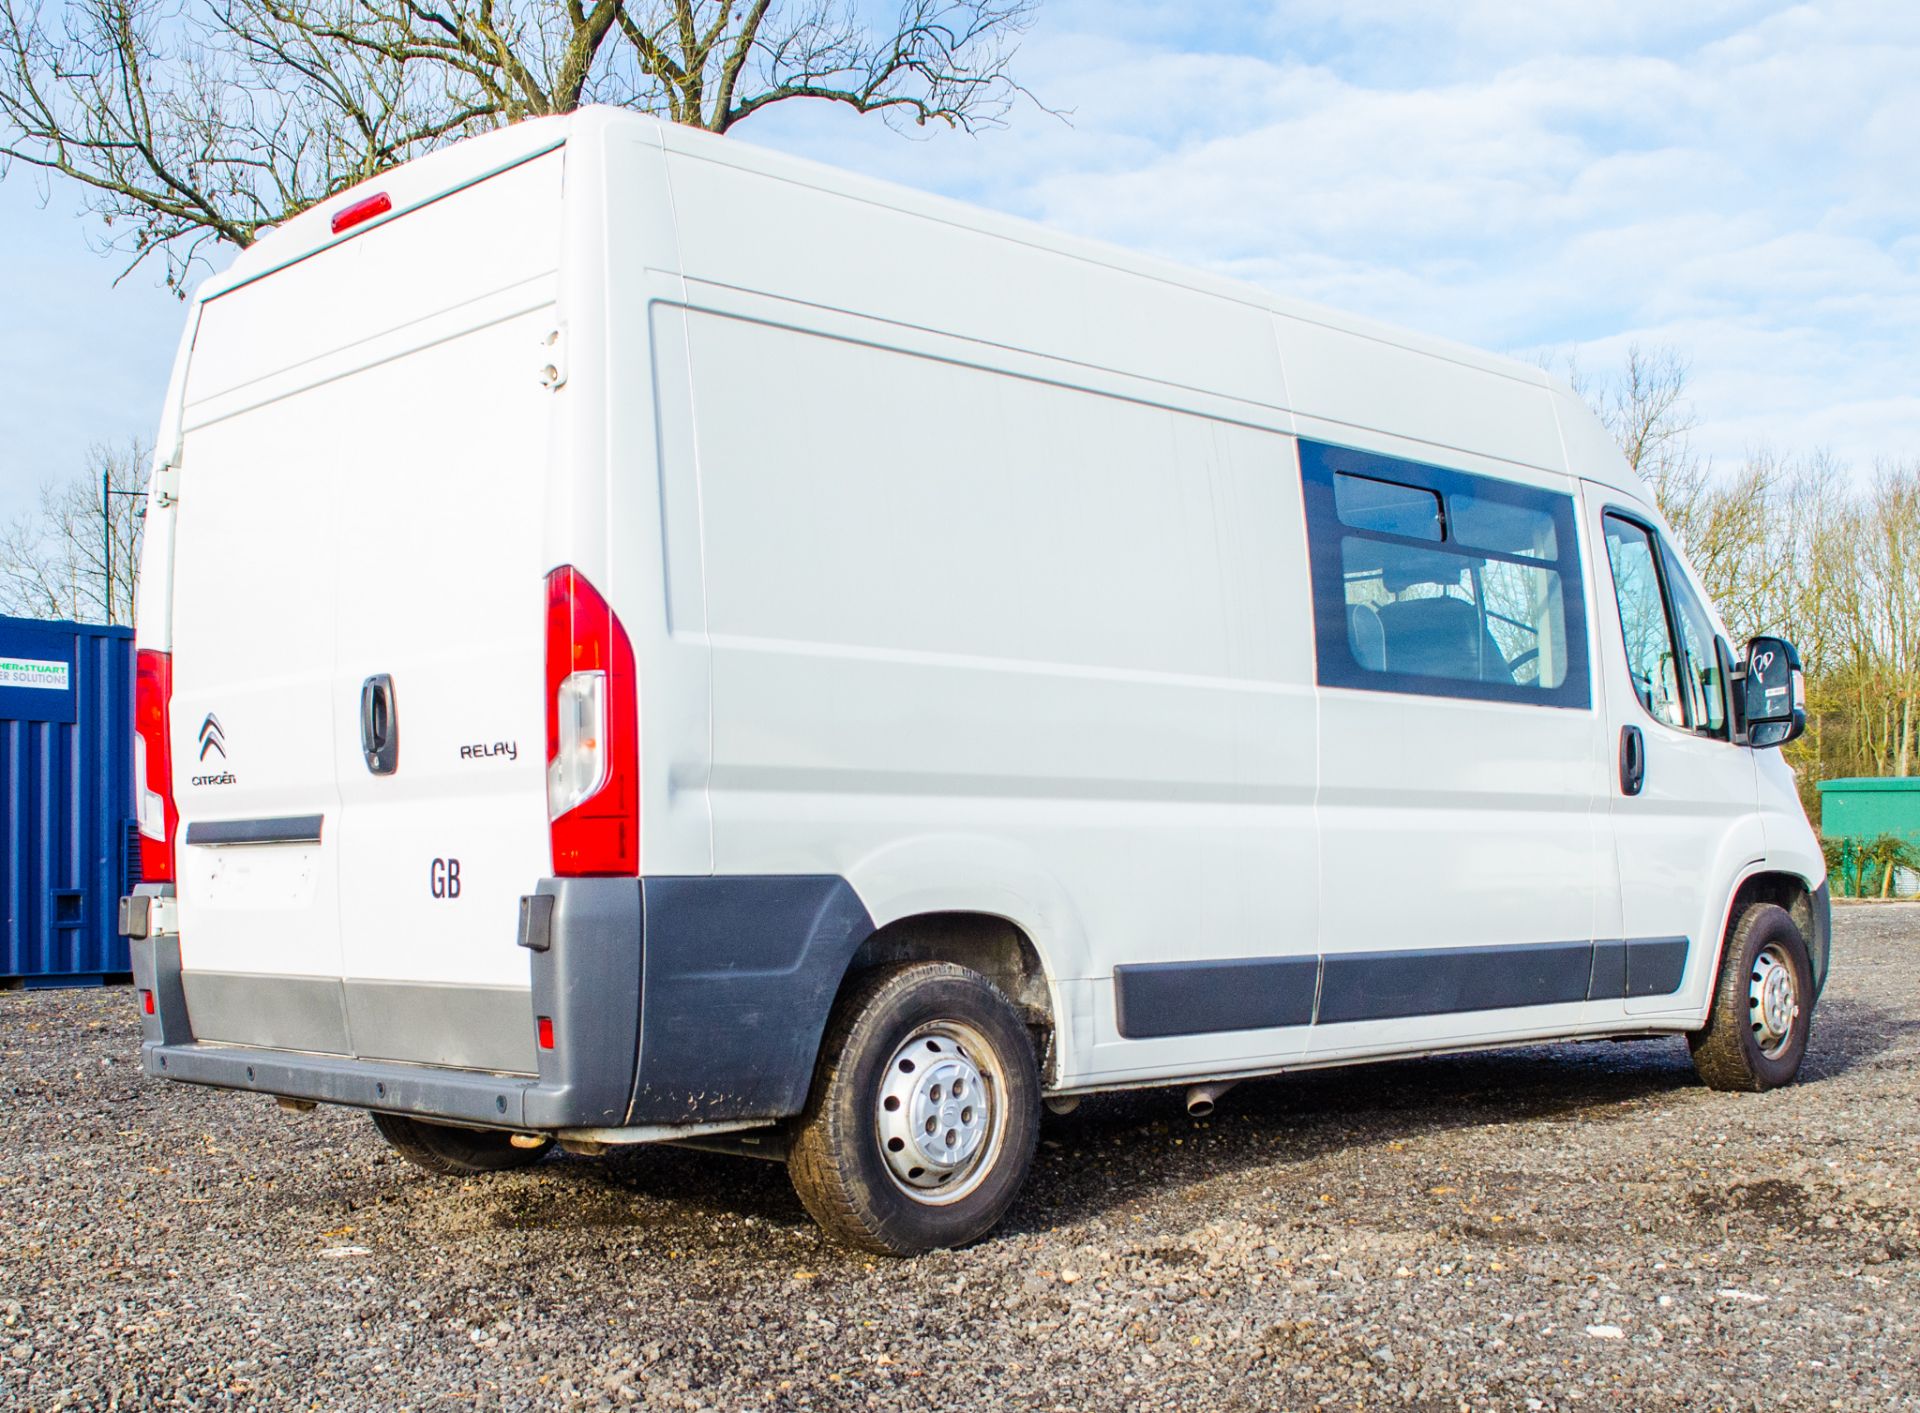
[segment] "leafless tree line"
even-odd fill
[[[615,104],[721,133],[765,107],[796,99],[822,100],[910,125],[945,124],[970,130],[999,124],[1025,90],[1011,77],[1010,62],[1039,0],[895,0],[889,23],[870,23],[876,0],[0,0],[0,176],[14,162],[75,182],[128,268],[155,258],[172,286],[183,291],[198,257],[212,242],[247,247],[267,230],[350,185],[452,140],[526,118],[566,113],[586,104]]]

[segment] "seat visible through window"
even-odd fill
[[[1387,670],[1463,679],[1511,683],[1513,679],[1491,633],[1485,629],[1480,611],[1471,603],[1451,597],[1400,600],[1380,606],[1376,611],[1384,638]]]
[[[1350,645],[1356,661],[1364,668],[1374,671],[1387,671],[1386,639],[1379,614],[1371,605],[1362,603],[1348,605],[1349,635]]]

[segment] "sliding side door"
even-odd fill
[[[1603,720],[1593,695],[1577,500],[1563,479],[1539,472],[1522,482],[1302,440],[1300,450],[1311,551],[1321,709],[1319,815],[1323,847],[1320,998],[1309,1053],[1317,1059],[1574,1029],[1599,1013],[1590,995],[1594,937],[1615,900],[1601,789]]]

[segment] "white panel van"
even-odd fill
[[[844,1240],[901,1254],[974,1239],[995,1225],[1028,1169],[1043,1106],[1126,1086],[1185,1085],[1197,1110],[1239,1078],[1390,1056],[1628,1034],[1685,1034],[1707,1084],[1763,1090],[1795,1076],[1827,965],[1830,911],[1822,858],[1777,747],[1804,723],[1792,647],[1772,638],[1734,649],[1643,486],[1569,389],[1534,369],[635,115],[596,109],[516,126],[398,168],[287,224],[194,295],[160,430],[139,599],[138,764],[146,883],[128,900],[150,1075],[368,1110],[393,1145],[437,1172],[471,1173],[657,1139],[784,1157],[807,1209]]]

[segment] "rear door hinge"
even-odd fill
[[[150,485],[154,504],[163,509],[177,504],[179,496],[180,469],[177,463],[170,462],[154,471]]]
[[[172,896],[138,891],[119,900],[118,931],[132,940],[143,940],[150,937],[178,933],[177,899]]]
[[[541,386],[551,389],[556,389],[564,385],[567,379],[567,341],[564,328],[554,328],[544,334],[540,341],[538,366]]]

